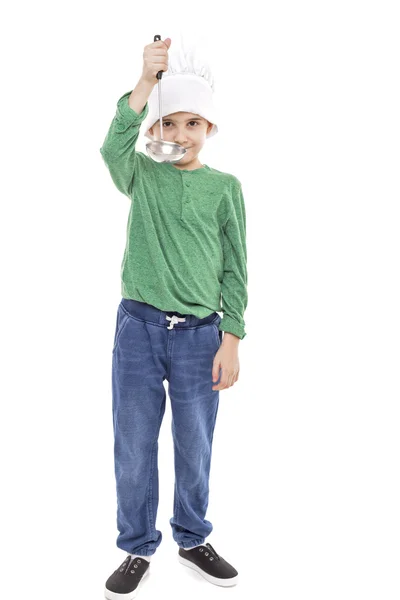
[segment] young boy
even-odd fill
[[[173,538],[179,546],[178,558],[181,563],[196,570],[211,583],[223,586],[236,585],[239,573],[205,540],[214,527],[205,517],[208,504],[209,478],[213,435],[219,403],[219,391],[231,387],[239,378],[238,344],[245,336],[243,315],[247,305],[246,230],[245,208],[241,184],[236,177],[201,164],[198,155],[206,139],[218,131],[212,99],[213,83],[210,73],[186,56],[184,65],[168,65],[168,55],[171,39],[145,46],[143,72],[135,89],[123,95],[100,152],[118,190],[131,200],[125,251],[121,267],[122,299],[119,305],[112,355],[112,372],[114,451],[117,492],[117,546],[128,553],[123,563],[106,581],[105,596],[111,600],[136,597],[141,579],[148,574],[150,561],[162,539],[162,534],[155,526],[159,495],[158,478],[158,437],[165,409],[166,392],[163,383],[166,378],[171,402],[175,476],[173,516],[170,520]],[[159,70],[169,72],[162,78],[163,122],[163,140],[178,143],[188,150],[178,163],[159,163],[135,149],[141,123],[148,117],[146,137],[160,140],[158,94],[154,93]]]

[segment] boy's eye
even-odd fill
[[[168,125],[166,124],[170,124],[172,123],[168,121],[164,121],[166,122],[163,122],[163,126]],[[196,123],[198,126],[198,121],[193,120],[188,123]]]

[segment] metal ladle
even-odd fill
[[[149,156],[156,162],[163,162],[174,163],[182,159],[186,153],[187,149],[176,143],[164,141],[163,136],[162,111],[161,80],[163,71],[161,70],[157,73],[158,85],[159,109],[160,133],[160,140],[151,141],[146,144],[146,149]],[[154,41],[162,40],[160,35],[154,35]]]

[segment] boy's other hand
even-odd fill
[[[221,378],[219,383],[212,386],[212,390],[221,390],[229,388],[238,380],[240,368],[238,353],[238,349],[240,338],[224,331],[223,340],[219,349],[216,353],[214,358],[212,372],[212,381],[214,382],[218,380],[220,369],[222,370]]]

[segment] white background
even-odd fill
[[[242,183],[246,201],[249,301],[245,316],[247,336],[239,343],[240,379],[231,389],[222,391],[213,449],[208,517],[215,527],[208,540],[241,574],[239,586],[223,591],[179,564],[170,526],[173,494],[173,456],[169,398],[159,440],[160,502],[157,523],[164,537],[151,565],[152,576],[140,591],[143,598],[267,598],[271,600],[398,599],[400,594],[399,383],[400,346],[399,231],[399,22],[397,2],[338,1],[333,2],[199,2],[23,2],[9,6],[2,19],[1,175],[1,295],[2,391],[1,447],[3,488],[1,516],[2,596],[48,599],[103,598],[104,582],[126,555],[114,545],[117,536],[111,405],[111,352],[120,293],[120,267],[124,249],[129,200],[115,188],[99,152],[121,95],[135,87],[141,73],[143,48],[157,35],[200,45],[208,51],[217,85],[216,99],[220,113],[219,133],[207,142],[200,156],[207,165],[236,175]],[[137,149],[144,150],[146,139],[141,135]]]

